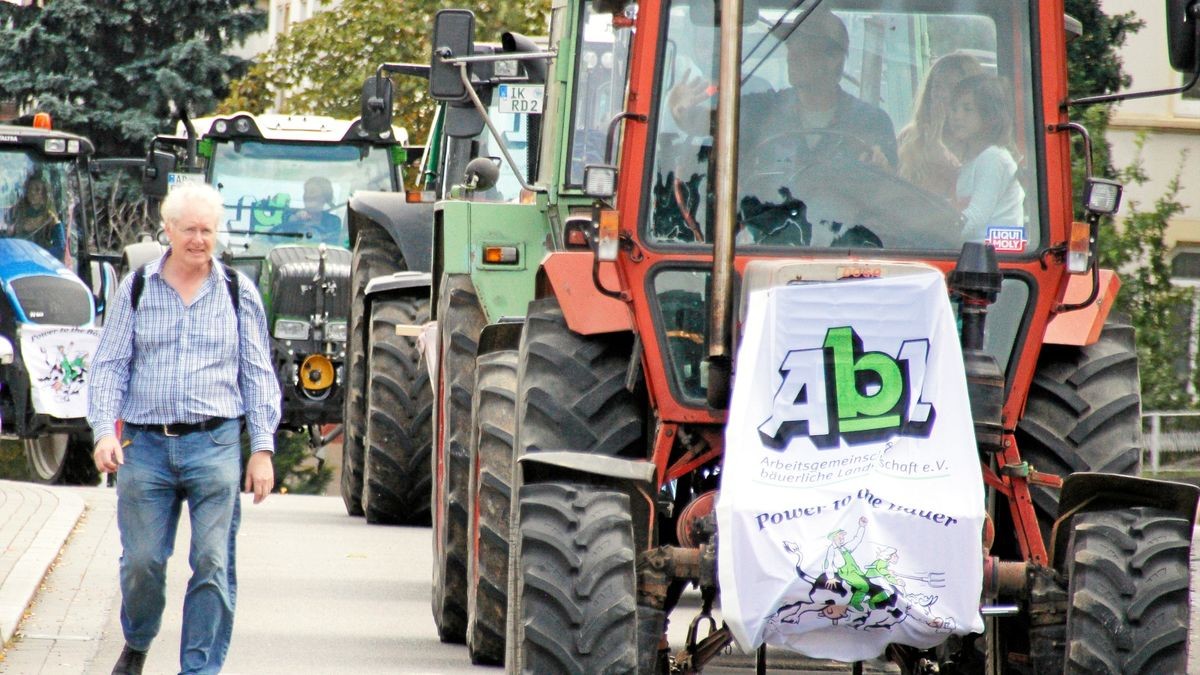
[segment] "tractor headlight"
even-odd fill
[[[309,323],[303,321],[280,319],[275,322],[273,336],[278,339],[297,340],[303,340],[308,339],[310,331]]]
[[[587,196],[603,199],[611,199],[616,193],[617,170],[615,166],[606,165],[586,165],[584,179],[584,191]]]
[[[332,341],[345,342],[347,339],[347,322],[336,321],[327,323],[326,328],[326,339]]]
[[[1087,210],[1098,215],[1112,215],[1116,213],[1119,207],[1122,194],[1122,185],[1114,181],[1092,177],[1086,182],[1084,198]]]

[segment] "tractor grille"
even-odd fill
[[[14,293],[27,318],[33,323],[72,326],[87,325],[93,319],[91,298],[87,290],[78,282],[60,277],[47,275],[22,277],[14,280],[10,283]]]
[[[307,317],[317,312],[317,293],[315,280],[319,269],[319,252],[315,246],[280,246],[273,249],[268,257],[273,268],[270,283],[273,308],[276,316],[288,316]],[[349,314],[351,254],[347,249],[329,248],[326,253],[325,280],[332,283],[325,295],[325,309],[331,318],[344,320]]]

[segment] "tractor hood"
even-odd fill
[[[35,244],[21,239],[0,238],[0,285],[8,302],[14,309],[14,317],[18,323],[33,323],[78,326],[90,325],[94,318],[94,301],[88,288],[63,263]]]
[[[23,239],[13,238],[0,239],[0,276],[0,281],[7,283],[17,278],[33,274],[61,274],[74,276],[61,262],[39,246]]]

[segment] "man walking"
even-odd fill
[[[243,416],[249,433],[252,453],[246,468],[245,490],[254,492],[254,504],[261,502],[273,488],[274,432],[280,418],[280,389],[270,363],[265,314],[253,283],[213,258],[218,223],[224,209],[219,192],[207,185],[189,184],[173,189],[160,207],[170,247],[161,258],[132,273],[121,285],[93,362],[88,418],[96,441],[93,459],[101,472],[117,471],[118,523],[123,552],[120,562],[121,622],[126,644],[112,674],[141,674],[147,651],[160,627],[165,601],[166,562],[172,552],[182,503],[187,502],[192,534],[189,559],[192,573],[185,596],[180,662],[181,673],[219,673],[231,638],[236,593],[235,542],[240,516],[239,487],[241,472],[240,429]],[[117,418],[125,421],[120,441],[114,431]]]

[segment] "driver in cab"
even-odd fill
[[[789,88],[772,97],[771,105],[757,106],[749,95],[742,103],[743,129],[762,129],[765,136],[782,123],[801,132],[812,132],[813,151],[821,152],[821,145],[837,142],[836,135],[847,135],[862,143],[855,150],[858,159],[880,167],[894,168],[898,165],[896,136],[890,117],[880,108],[865,102],[845,91],[840,85],[848,52],[849,38],[847,28],[840,18],[827,10],[817,9],[797,23],[782,23],[773,30],[775,36],[784,41],[787,54]],[[756,119],[759,110],[766,116],[759,125]]]
[[[801,16],[799,21],[784,22],[773,28],[772,35],[786,45],[788,87],[778,92],[744,93],[741,105],[741,129],[751,132],[741,143],[742,152],[758,149],[766,141],[793,133],[808,136],[809,149],[819,153],[822,145],[852,142],[859,160],[884,168],[895,168],[898,164],[896,135],[891,119],[882,109],[858,99],[840,87],[849,47],[848,31],[843,21],[827,9],[819,9]],[[678,126],[694,135],[708,135],[712,107],[702,104],[717,93],[713,85],[700,78],[687,78],[668,93],[668,106]]]

